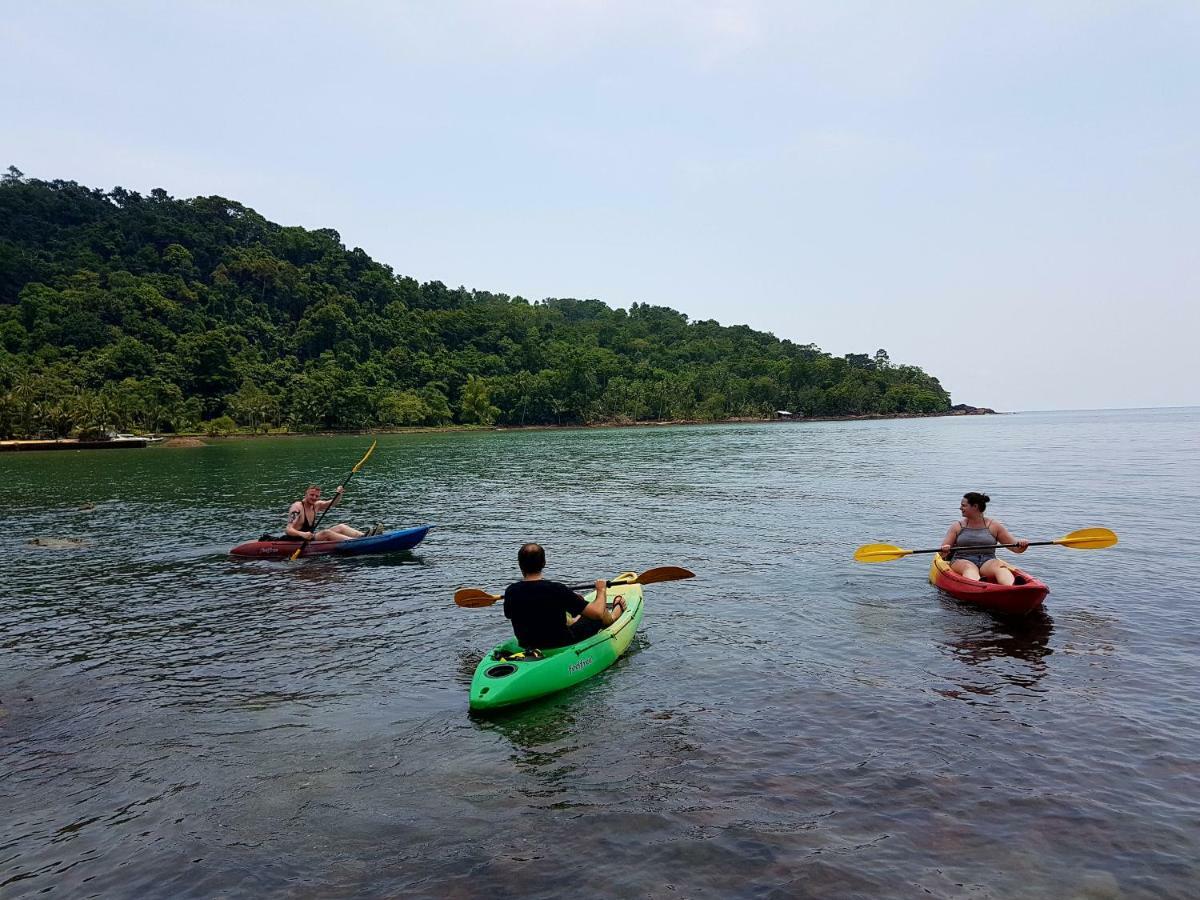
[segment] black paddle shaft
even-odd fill
[[[588,583],[576,585],[572,585],[568,587],[569,590],[576,591],[586,590],[594,588],[595,584],[594,582],[588,582]],[[619,585],[633,584],[638,582],[623,582],[606,581],[606,587],[611,587]]]
[[[1003,548],[1013,549],[1021,545],[1014,543],[1012,544],[999,544],[976,546],[953,546],[950,552],[952,556],[959,551],[964,553],[991,550]],[[1041,542],[1029,542],[1026,547],[1055,545],[1057,541],[1043,541]],[[941,548],[926,550],[915,550],[910,552],[914,554],[927,553],[941,553]]]

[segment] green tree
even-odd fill
[[[205,433],[211,436],[227,436],[237,431],[237,423],[227,415],[223,415],[204,423],[204,427]]]
[[[463,388],[460,401],[460,409],[463,422],[487,425],[493,424],[500,413],[500,409],[491,403],[489,389],[486,381],[471,374]]]
[[[419,390],[418,394],[428,410],[427,416],[424,424],[434,426],[446,424],[452,421],[452,414],[447,397],[441,388],[434,385],[427,385]]]
[[[393,390],[385,393],[379,401],[376,416],[380,426],[415,426],[424,424],[431,417],[431,411],[419,394],[413,390],[397,391]]]
[[[278,419],[280,408],[279,397],[249,380],[244,380],[236,393],[226,397],[226,405],[232,415],[238,423],[249,427],[252,432],[269,429],[269,425]]]
[[[533,424],[768,415],[773,408],[791,408],[809,415],[946,411],[951,399],[937,379],[914,366],[893,364],[883,349],[838,357],[740,325],[727,326],[642,302],[617,310],[596,299],[550,298],[541,302],[400,276],[359,249],[347,249],[335,230],[281,227],[235,201],[220,197],[179,199],[158,188],[146,196],[119,187],[106,192],[67,181],[39,181],[12,169],[0,184],[0,432],[24,436],[55,433],[112,416],[126,427],[185,430],[227,415],[254,429],[281,419],[296,429],[369,427],[374,424],[446,424],[456,416],[463,422]],[[98,398],[110,405],[110,413],[90,410]]]

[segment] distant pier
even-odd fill
[[[67,450],[145,448],[151,439],[143,437],[125,437],[105,440],[56,439],[44,440],[10,440],[0,441],[0,452]]]

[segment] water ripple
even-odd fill
[[[1200,529],[1195,409],[903,421],[384,436],[338,512],[353,523],[439,524],[417,552],[379,559],[231,560],[227,547],[279,524],[288,503],[313,479],[332,487],[364,443],[357,437],[241,441],[197,449],[4,456],[9,495],[0,558],[7,575],[0,619],[0,892],[7,898],[51,894],[109,897],[513,895],[852,897],[1191,897],[1200,878],[1200,732],[1191,708],[1200,689],[1200,644],[1190,609],[1200,565],[1171,542]],[[548,546],[551,576],[571,582],[669,563],[695,569],[696,580],[648,587],[646,622],[625,658],[578,689],[524,709],[486,718],[466,715],[466,691],[475,662],[507,632],[500,607],[460,610],[449,599],[460,585],[498,590],[515,577],[514,549],[531,538]],[[868,568],[849,560],[854,546],[875,540],[922,548],[940,540],[963,490],[984,488],[1016,533],[1042,539],[1096,523],[1118,530],[1122,546],[1099,554],[1045,548],[1024,558],[1052,587],[1046,614],[1012,623],[941,598],[925,581],[923,556]],[[83,549],[51,552],[25,543],[37,535],[79,538]]]

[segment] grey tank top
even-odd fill
[[[955,540],[955,551],[952,557],[959,558],[976,559],[982,561],[995,558],[995,552],[994,547],[997,542],[987,525],[983,527],[962,527]],[[989,549],[974,549],[985,547]]]

